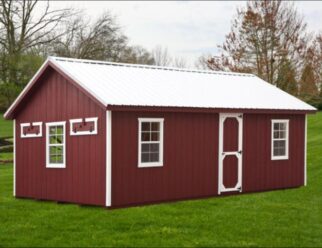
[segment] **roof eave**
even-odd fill
[[[150,106],[128,105],[115,105],[109,104],[106,109],[113,111],[138,111],[161,112],[181,112],[216,113],[228,112],[241,113],[256,113],[261,114],[259,113],[266,114],[315,114],[317,111],[317,109],[306,110],[286,109],[259,109],[251,108],[253,109],[247,108],[212,108],[190,107],[185,107],[175,106],[177,107],[169,106]]]

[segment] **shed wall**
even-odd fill
[[[60,74],[49,68],[40,79],[32,93],[27,97],[23,107],[16,117],[16,197],[22,197],[84,204],[99,205],[105,205],[105,151],[106,139],[105,110],[101,108],[81,91]],[[66,168],[46,168],[46,122],[55,122],[57,121],[66,121]],[[98,117],[98,135],[70,136],[69,119],[84,118],[85,117]],[[43,122],[43,135],[39,138],[20,138],[20,123],[31,122],[39,122]]]
[[[113,207],[183,199],[205,197],[218,195],[218,142],[219,126],[218,113],[184,113],[164,112],[160,113],[154,112],[131,112],[113,111],[112,118],[112,204]],[[243,192],[251,192],[300,186],[304,184],[304,135],[305,115],[267,114],[244,114],[243,125]],[[164,118],[164,166],[153,168],[138,168],[138,118],[148,117]],[[290,119],[289,160],[271,161],[271,119]]]

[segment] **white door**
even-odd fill
[[[243,119],[243,115],[234,113],[224,113],[219,115],[219,163],[218,194],[225,192],[237,191],[242,192],[242,141]]]

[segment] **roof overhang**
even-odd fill
[[[175,107],[167,106],[169,107],[159,106],[140,106],[118,105],[108,105],[106,110],[117,111],[127,111],[131,112],[131,111],[154,112],[176,112],[189,113],[187,112],[194,113],[239,113],[262,114],[315,114],[318,110],[303,110],[281,109],[257,109],[235,108],[207,108],[185,107]]]

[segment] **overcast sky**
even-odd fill
[[[67,7],[83,8],[87,14],[94,18],[98,16],[105,10],[109,10],[113,15],[117,16],[118,23],[122,26],[123,31],[130,39],[130,43],[134,45],[141,45],[149,50],[153,49],[156,45],[166,46],[172,55],[186,58],[192,65],[201,54],[216,53],[216,45],[222,43],[226,34],[229,32],[231,21],[236,12],[236,7],[245,5],[245,1],[234,1],[230,2],[218,1],[219,2],[201,1],[168,1],[164,2],[130,1],[109,2],[99,1],[63,1],[59,2],[50,2],[54,8]],[[294,3],[298,10],[304,17],[310,31],[322,31],[322,3],[317,1],[299,1]]]

